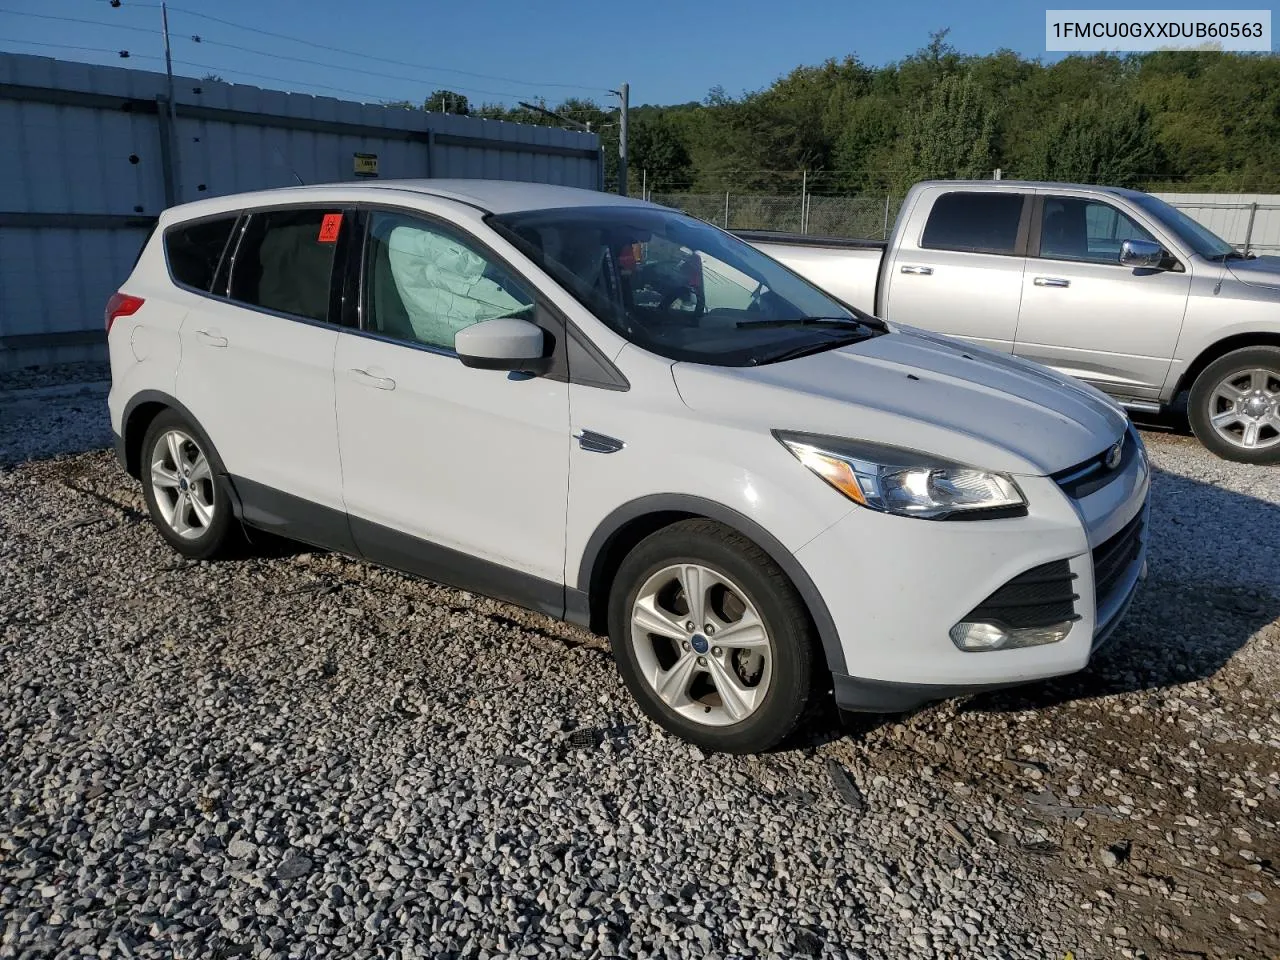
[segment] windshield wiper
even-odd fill
[[[870,339],[870,335],[863,333],[859,334],[847,333],[840,336],[800,345],[752,360],[752,365],[763,365],[797,358],[861,342]]]
[[[800,317],[801,318],[753,320],[740,321],[735,325],[739,328],[757,329],[799,327],[819,327],[865,331],[883,331],[887,328],[873,317],[867,320],[833,317]]]
[[[1219,256],[1212,258],[1216,261],[1223,262],[1236,259],[1243,260],[1250,258],[1234,249]]]

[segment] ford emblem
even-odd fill
[[[1105,465],[1108,470],[1114,470],[1119,466],[1122,459],[1122,443],[1118,442],[1106,452],[1104,460]]]

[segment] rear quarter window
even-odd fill
[[[230,216],[177,225],[165,232],[164,239],[166,257],[172,277],[179,284],[204,292],[209,292],[239,215]]]
[[[1024,202],[1024,194],[967,191],[946,193],[939,196],[930,212],[920,243],[922,248],[1002,254],[1012,254],[1018,251],[1019,230]]]

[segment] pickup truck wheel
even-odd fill
[[[1259,346],[1236,350],[1213,362],[1197,378],[1190,391],[1188,415],[1193,431],[1204,446],[1219,456],[1234,461],[1257,464],[1280,464],[1280,347]]]
[[[141,471],[145,499],[153,522],[165,540],[181,555],[194,559],[209,559],[231,553],[239,543],[239,526],[236,522],[221,477],[221,465],[216,453],[200,432],[175,411],[167,410],[158,415],[150,425],[143,441]]]
[[[738,753],[767,751],[794,730],[807,707],[813,686],[815,646],[806,607],[785,575],[757,545],[726,527],[707,520],[687,520],[669,526],[644,539],[621,563],[611,591],[609,617],[611,647],[622,678],[645,713],[664,728],[708,750]]]

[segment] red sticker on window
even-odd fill
[[[318,242],[323,243],[334,243],[338,238],[342,220],[342,213],[324,214],[318,237]]]

